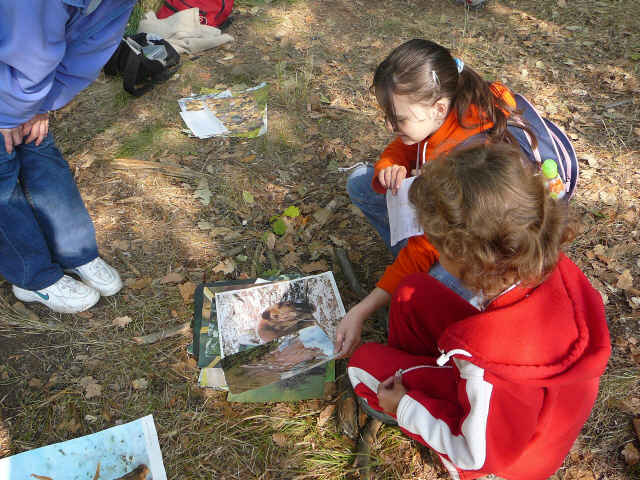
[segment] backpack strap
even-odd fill
[[[122,69],[123,85],[124,89],[133,96],[140,96],[154,87],[152,82],[145,83],[141,88],[136,88],[139,78],[139,72],[142,66],[143,59],[143,55],[141,51],[137,51],[127,40],[131,37],[125,37],[123,48],[128,48],[123,53],[125,56],[123,70]]]

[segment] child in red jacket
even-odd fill
[[[396,48],[376,69],[373,86],[377,99],[386,116],[387,125],[398,137],[386,147],[375,166],[362,166],[351,174],[347,183],[347,190],[353,203],[359,207],[390,249],[397,256],[369,295],[348,312],[337,331],[339,356],[349,356],[358,345],[363,323],[375,311],[388,303],[400,281],[407,275],[418,272],[427,272],[438,257],[438,252],[424,235],[411,236],[407,241],[391,246],[388,215],[384,193],[389,189],[395,193],[404,178],[414,175],[422,165],[462,144],[482,132],[493,144],[511,141],[507,128],[507,119],[513,115],[516,102],[508,89],[499,83],[488,83],[461,60],[453,57],[445,47],[427,40],[413,39]]]
[[[541,175],[532,175],[519,149],[504,145],[470,147],[428,163],[410,189],[409,197],[427,236],[440,252],[439,261],[429,273],[416,273],[404,279],[391,299],[388,345],[366,343],[356,350],[349,363],[348,375],[365,408],[391,416],[406,434],[435,450],[454,479],[473,479],[492,473],[500,477],[521,480],[545,480],[560,467],[592,409],[611,348],[601,297],[578,268],[559,249],[567,237],[567,208],[547,195]]]

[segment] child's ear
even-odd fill
[[[449,109],[450,103],[450,99],[444,97],[437,100],[434,105],[435,109],[436,117],[438,119],[443,119],[447,116]]]

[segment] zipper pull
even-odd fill
[[[448,363],[452,356],[458,354],[470,357],[473,355],[462,349],[454,349],[446,353],[442,350],[439,350],[443,353],[437,358],[436,363],[441,367]]]

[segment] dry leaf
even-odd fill
[[[595,480],[593,473],[589,470],[585,470],[581,467],[570,467],[567,471],[562,480]]]
[[[82,377],[78,382],[82,387],[86,387],[88,385],[92,383],[96,383],[96,380],[91,376],[84,376],[86,377]]]
[[[272,232],[267,232],[264,238],[267,248],[271,250],[275,247],[276,239],[276,235]]]
[[[599,195],[600,200],[604,203],[611,206],[616,205],[618,201],[617,195],[611,192],[605,191],[601,191]]]
[[[284,267],[288,267],[297,265],[300,259],[300,255],[293,251],[288,253],[283,257],[282,256],[281,262]]]
[[[85,398],[88,399],[100,396],[102,392],[102,388],[99,384],[95,383],[89,383],[85,388]]]
[[[28,385],[33,388],[40,388],[42,385],[42,381],[36,378],[33,378],[29,380]]]
[[[126,286],[130,288],[137,290],[141,290],[151,285],[152,281],[151,277],[142,277],[144,278],[132,279],[128,279],[125,283]]]
[[[179,283],[183,281],[184,277],[184,275],[177,272],[171,272],[166,275],[160,279],[159,283],[162,284],[175,283]]]
[[[632,288],[633,286],[633,279],[632,277],[629,269],[625,269],[622,274],[618,277],[618,280],[616,286],[621,289],[628,290]]]
[[[39,321],[39,317],[36,313],[32,311],[21,302],[17,301],[11,306],[16,312],[32,321]]]
[[[627,465],[637,465],[640,461],[640,453],[636,447],[632,443],[628,443],[621,452]]]
[[[222,272],[226,274],[229,274],[234,272],[236,266],[234,261],[231,259],[226,259],[214,267],[213,272],[215,273]]]
[[[196,287],[196,285],[192,282],[188,281],[183,284],[177,286],[183,299],[185,303],[189,303],[193,297]]]
[[[636,309],[640,308],[640,297],[631,297],[628,302],[631,308],[635,310]]]
[[[633,422],[633,424],[634,430],[639,441],[640,439],[640,418],[634,418],[632,422]]]
[[[196,189],[194,193],[194,197],[200,200],[203,205],[209,205],[211,198],[212,194],[207,181],[206,178],[201,178]]]
[[[129,316],[122,316],[124,317],[119,317],[115,318],[112,322],[112,325],[122,328],[123,328],[133,321],[132,320]]]
[[[148,381],[144,378],[140,378],[140,379],[133,380],[132,385],[135,390],[142,390],[146,389],[148,385]]]
[[[328,269],[327,263],[323,260],[319,260],[321,261],[312,262],[308,264],[303,265],[301,269],[302,269],[303,272],[307,273],[311,273],[317,271],[327,271]]]
[[[333,415],[336,408],[336,404],[330,404],[325,407],[319,415],[318,417],[317,424],[319,427],[323,427],[330,419]]]
[[[113,249],[117,249],[122,251],[126,251],[129,250],[130,246],[130,242],[127,240],[116,240],[111,242],[111,246]]]
[[[287,441],[287,435],[283,433],[274,433],[272,436],[273,441],[279,446],[282,447],[286,446],[288,442]]]

